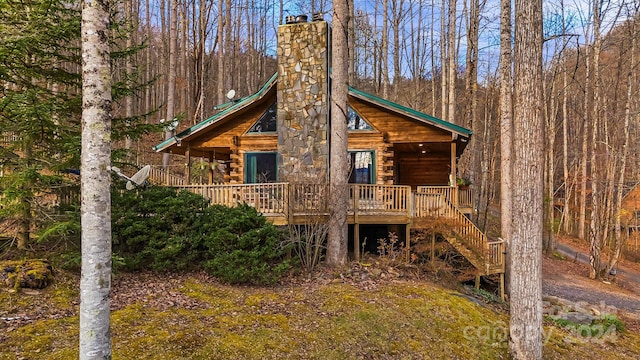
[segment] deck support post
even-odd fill
[[[185,184],[187,185],[191,184],[190,177],[191,179],[191,155],[190,144],[187,144],[187,149],[185,153],[187,162],[186,161],[185,167],[186,165],[185,174]]]
[[[505,301],[505,274],[506,273],[502,272],[500,274],[500,297],[502,301]]]
[[[432,268],[433,266],[435,269],[435,237],[436,237],[435,233],[432,233],[431,236],[431,252],[430,256]]]
[[[354,255],[355,261],[359,262],[360,260],[360,234],[359,223],[354,223]]]
[[[405,244],[406,252],[406,262],[409,263],[411,259],[410,258],[410,235],[411,223],[407,223],[406,226],[406,237],[405,241],[406,245]]]
[[[208,158],[209,164],[207,173],[208,183],[209,184],[213,184],[214,176],[214,168],[217,168],[217,160],[215,160],[215,157],[213,152],[209,152],[208,154]]]
[[[480,289],[480,282],[481,276],[480,274],[476,274],[475,281],[475,289]]]

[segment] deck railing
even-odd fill
[[[452,204],[455,206],[468,208],[469,207],[473,207],[473,190],[469,187],[462,188],[455,186],[417,186],[416,190],[419,193],[425,193],[440,194]]]
[[[502,239],[498,239],[500,240],[489,242],[487,243],[488,247],[488,255],[487,262],[489,266],[496,267],[500,267],[499,271],[504,272],[505,270],[506,261],[505,257],[506,249],[506,242]]]
[[[411,188],[407,186],[391,185],[378,185],[356,184],[349,185],[349,211],[363,213],[386,213],[405,214],[410,215],[411,211],[410,201],[411,195]]]
[[[190,186],[189,184],[186,184],[184,177],[176,174],[174,174],[159,167],[151,167],[150,171],[149,178],[151,182],[167,186],[177,187]]]
[[[380,216],[404,216],[408,219],[432,216],[453,219],[456,223],[454,230],[469,248],[479,253],[485,260],[488,272],[490,267],[504,266],[504,243],[500,241],[489,242],[485,234],[452,203],[458,188],[445,186],[431,187],[420,187],[418,192],[412,193],[410,186],[350,184],[348,188],[349,205],[348,213],[357,217],[369,215]],[[327,215],[329,211],[329,185],[322,184],[260,183],[260,184],[188,185],[174,185],[174,187],[188,190],[209,199],[212,204],[235,206],[239,203],[246,203],[254,207],[260,212],[268,216]]]
[[[473,197],[474,195],[471,187],[466,187],[468,188],[458,188],[457,191],[457,199],[458,203],[456,204],[460,207],[471,208],[473,208]]]
[[[246,203],[254,207],[260,212],[264,214],[277,215],[283,215],[287,214],[288,208],[288,184],[284,183],[266,183],[262,184],[214,185],[192,185],[174,186],[178,188],[184,189],[203,196],[213,205],[235,206],[240,203]]]
[[[470,207],[471,201],[470,190],[460,190],[456,187],[430,186],[422,186],[417,188],[418,192],[414,193],[414,217],[420,217],[431,216],[438,217],[440,216],[452,219],[458,224],[454,230],[463,240],[469,247],[480,251],[485,260],[487,267],[504,266],[504,241],[499,241],[489,242],[485,234],[463,213],[454,204],[452,200],[456,198],[457,193],[460,206],[466,205]],[[489,273],[489,268],[485,270]]]
[[[291,201],[289,205],[293,214],[318,215],[324,215],[328,214],[329,205],[329,187],[325,184],[289,184],[290,199]]]

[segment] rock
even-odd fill
[[[30,260],[9,260],[0,262],[0,281],[3,281],[9,288],[16,289],[22,288],[41,289],[49,285],[53,280],[53,269],[48,260],[40,259],[34,259]]]
[[[587,314],[575,312],[571,312],[564,314],[560,317],[570,322],[575,324],[586,325],[590,325],[595,319],[596,318],[592,316]]]

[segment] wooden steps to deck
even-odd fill
[[[478,275],[487,275],[504,273],[504,242],[500,240],[490,242],[485,234],[457,207],[453,205],[450,199],[455,198],[451,193],[451,187],[420,187],[415,195],[416,208],[425,210],[416,213],[417,217],[444,217],[455,222],[451,229],[452,235],[443,234],[445,239],[477,269]]]

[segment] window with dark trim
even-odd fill
[[[347,113],[347,125],[349,131],[368,130],[373,130],[370,124],[363,119],[350,105]]]
[[[250,129],[247,133],[262,133],[277,132],[277,105],[275,101],[261,116],[256,122]]]
[[[349,180],[349,183],[362,184],[375,184],[375,151],[351,151],[349,152],[351,168]]]
[[[245,153],[245,183],[249,184],[256,183],[269,183],[277,181],[277,154],[274,152],[258,152],[254,153]]]

